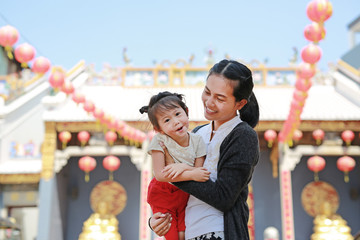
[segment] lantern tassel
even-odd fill
[[[8,58],[11,60],[15,57],[13,56],[12,51],[12,47],[11,46],[7,46],[6,45],[5,50],[7,53]]]
[[[113,171],[109,171],[109,180],[112,181],[113,181]]]
[[[89,182],[90,178],[89,176],[89,172],[86,172],[85,175],[85,182]]]
[[[65,149],[67,145],[67,143],[66,142],[62,142],[62,149]]]
[[[28,66],[29,65],[25,62],[21,63],[21,65],[22,68],[27,68]]]
[[[344,180],[347,184],[349,181],[349,177],[348,172],[345,172],[344,175]]]
[[[315,182],[319,181],[319,179],[318,172],[315,172],[314,175],[314,180]]]

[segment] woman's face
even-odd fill
[[[235,101],[235,97],[233,95],[233,87],[227,79],[220,75],[212,74],[208,78],[204,89],[202,95],[202,99],[204,106],[204,114],[205,118],[211,121],[214,121],[214,130],[217,130],[220,125],[232,119],[237,115],[237,111],[241,109],[244,104],[242,104],[242,101],[238,102]]]

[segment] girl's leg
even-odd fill
[[[179,233],[178,231],[179,240],[185,240],[185,232],[184,231],[180,231]]]

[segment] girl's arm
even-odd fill
[[[182,173],[175,177],[169,177],[169,173],[168,175],[166,171],[163,171],[163,170],[165,166],[165,156],[163,152],[154,150],[152,152],[152,158],[153,168],[155,176],[156,179],[161,182],[170,182],[187,181],[191,180],[196,181],[205,181],[209,179],[210,173],[204,168],[194,168],[190,166],[186,168],[189,170],[183,171],[182,172]],[[174,164],[177,165],[181,165],[178,163]]]
[[[233,131],[224,141],[221,147],[220,153],[220,161],[218,165],[218,169],[217,180],[214,182],[210,180],[206,182],[193,182],[195,181],[177,182],[173,184],[178,187],[221,211],[225,212],[232,208],[238,199],[243,197],[245,202],[247,195],[241,195],[242,191],[246,188],[252,176],[253,171],[259,157],[259,149],[257,133],[251,129],[238,131]]]

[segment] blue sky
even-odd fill
[[[193,66],[205,66],[204,59],[209,48],[213,49],[215,60],[220,60],[227,54],[234,59],[241,59],[247,62],[257,59],[262,62],[267,59],[267,66],[287,66],[295,46],[299,52],[308,43],[303,34],[305,26],[311,23],[306,14],[306,6],[311,1],[305,0],[290,1],[286,0],[184,0],[180,1],[160,0],[134,0],[130,1],[116,0],[93,1],[75,0],[50,1],[0,0],[0,27],[9,24],[17,28],[21,35],[17,45],[27,41],[37,49],[37,56],[46,56],[53,64],[69,69],[82,59],[88,64],[95,64],[97,69],[101,69],[104,63],[119,67],[124,66],[122,51],[126,47],[132,66],[147,67],[166,60],[174,62],[178,59],[188,60],[193,53],[195,57]],[[329,62],[334,63],[349,50],[350,44],[347,26],[352,21],[360,16],[360,0],[332,0],[333,14],[325,23],[326,37],[319,44],[324,54],[318,63],[319,69],[327,71]],[[298,63],[302,62],[299,55]]]

